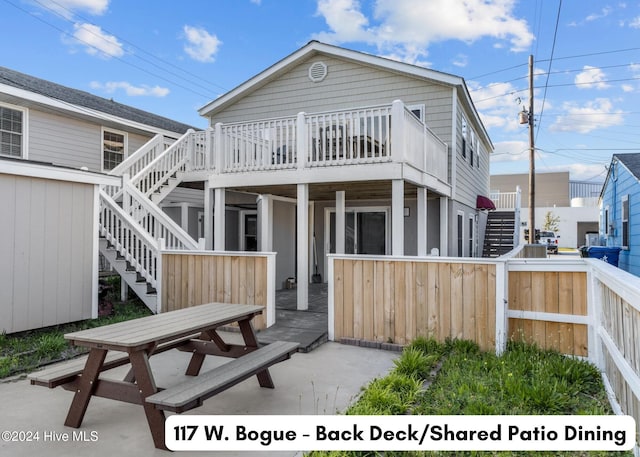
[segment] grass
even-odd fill
[[[111,292],[107,297],[114,305],[114,310],[111,315],[89,320],[13,334],[0,334],[0,378],[4,378],[18,374],[30,372],[40,366],[60,360],[73,357],[84,351],[82,348],[72,347],[64,338],[64,334],[75,331],[114,323],[148,315],[151,313],[146,306],[136,299],[125,302],[117,302],[115,292]],[[109,279],[114,291],[120,290],[119,277]]]
[[[398,415],[403,414],[426,415],[608,415],[612,413],[598,369],[586,361],[566,357],[556,352],[540,350],[534,346],[521,343],[510,343],[502,356],[480,351],[475,343],[467,341],[451,341],[441,345],[431,340],[418,339],[409,346],[395,363],[395,367],[387,377],[374,380],[364,389],[359,398],[344,414],[351,415]],[[433,452],[429,451],[403,452],[397,451],[375,452],[316,452],[308,454],[313,457],[434,456],[566,456],[633,456],[631,452],[487,452]],[[435,367],[438,375],[431,375]]]

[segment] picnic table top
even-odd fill
[[[171,340],[245,319],[249,319],[263,311],[263,306],[220,303],[210,303],[135,319],[118,323],[70,333],[64,335],[67,340],[71,341],[74,345],[128,351]]]

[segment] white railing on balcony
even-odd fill
[[[292,168],[296,166],[296,118],[281,118],[247,123],[219,124],[214,135],[220,135],[220,142],[214,142],[216,153],[220,152],[222,156],[222,172],[234,172],[255,171],[275,169]]]
[[[493,192],[490,194],[490,198],[494,203],[497,209],[514,209],[519,206],[518,201],[521,193],[517,192]]]
[[[404,107],[404,135],[407,162],[419,169],[436,177],[443,182],[448,182],[448,145],[442,141],[421,121],[406,107]]]
[[[150,235],[142,230],[106,192],[100,190],[100,202],[99,227],[100,233],[130,264],[153,288],[157,286],[158,244]]]
[[[132,221],[136,222],[149,235],[156,240],[164,239],[166,248],[172,250],[195,250],[199,249],[199,244],[155,204],[154,204],[133,185],[125,179],[123,182],[123,211],[131,217]]]
[[[347,164],[381,162],[390,160],[390,148],[391,106],[381,106],[354,110],[346,110],[306,115],[305,119],[308,156],[306,161],[309,166],[343,165]]]

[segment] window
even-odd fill
[[[0,105],[0,155],[23,158],[24,119],[24,115],[23,111]]]
[[[103,130],[103,171],[111,170],[121,163],[124,159],[126,147],[126,134],[121,132]]]
[[[457,217],[457,254],[459,257],[463,257],[464,235],[464,212],[458,212]]]
[[[609,206],[608,206],[605,208],[603,220],[604,228],[604,233],[605,235],[609,235],[610,234],[609,221]]]
[[[425,121],[425,117],[424,115],[425,111],[425,107],[424,103],[419,105],[411,105],[407,106],[407,107],[411,113],[415,115],[418,119],[424,123]]]
[[[465,118],[463,116],[462,121],[461,127],[462,143],[462,157],[466,159],[466,148],[468,129],[467,122]]]
[[[470,134],[469,149],[470,162],[470,166],[473,167],[474,163],[474,158],[475,152],[474,152],[477,148],[475,133],[472,129],[471,129],[469,133]]]
[[[622,247],[628,250],[629,246],[629,195],[622,196],[622,215],[621,219],[622,225]]]

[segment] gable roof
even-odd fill
[[[324,54],[366,65],[380,68],[412,77],[450,86],[457,89],[458,96],[473,114],[476,124],[481,127],[482,134],[488,143],[492,145],[491,141],[470,97],[465,81],[462,77],[394,60],[315,41],[310,41],[309,43],[296,51],[240,85],[197,110],[201,116],[210,116],[232,104],[246,95],[280,76],[295,66],[301,61],[318,54]]]
[[[640,153],[627,153],[623,154],[613,154],[613,160],[617,159],[621,163],[633,174],[635,178],[640,180]]]
[[[160,130],[181,134],[194,127],[126,105],[79,90],[71,88],[15,71],[5,67],[0,67],[0,93],[5,92],[20,98],[26,97],[23,91],[41,96],[31,100],[39,104],[75,112],[94,117],[101,117],[101,114],[110,116],[112,121],[119,121],[133,127]],[[10,88],[18,89],[20,91],[11,91]]]

